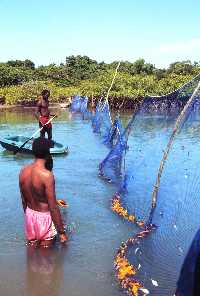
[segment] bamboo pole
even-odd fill
[[[161,161],[160,164],[157,177],[156,182],[154,186],[154,189],[152,193],[152,208],[156,208],[158,190],[160,185],[161,178],[165,163],[168,156],[169,152],[171,148],[175,137],[179,130],[181,124],[184,119],[185,114],[188,109],[192,104],[196,96],[196,95],[200,88],[200,81],[197,86],[192,95],[184,107],[176,121],[171,135],[168,143],[164,151],[164,153]]]
[[[115,70],[111,84],[107,92],[107,94],[104,102],[101,108],[101,110],[103,110],[105,106],[105,105],[108,101],[108,99],[110,91],[111,90],[115,80],[121,61],[120,63],[119,61]],[[112,124],[112,119],[109,111],[109,116]]]

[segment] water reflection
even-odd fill
[[[67,246],[60,246],[56,245],[50,248],[36,248],[32,246],[27,246],[27,295],[33,296],[38,295],[60,295],[61,285],[64,278],[63,273],[63,269],[64,259],[67,253]]]

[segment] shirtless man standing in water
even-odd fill
[[[24,167],[21,171],[19,177],[19,184],[21,193],[22,203],[25,215],[25,235],[28,243],[38,246],[48,247],[51,246],[58,232],[60,241],[62,243],[67,242],[67,238],[63,224],[60,211],[57,204],[55,190],[55,182],[53,173],[45,168],[45,163],[50,153],[50,140],[41,137],[34,140],[32,147],[33,153],[35,157],[35,161],[31,164]]]
[[[46,125],[45,125],[49,120],[50,118],[49,103],[48,99],[50,95],[50,91],[48,90],[43,90],[41,93],[41,94],[37,103],[37,110],[35,114],[36,117],[39,121],[39,127],[45,126],[44,127],[40,132],[40,136],[43,137],[45,137],[45,133],[47,132],[48,138],[50,140],[52,140],[52,126],[51,122]]]

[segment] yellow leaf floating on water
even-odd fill
[[[137,223],[139,227],[143,227],[145,226],[145,222],[143,221],[137,221],[135,216],[134,215],[130,215],[128,214],[128,210],[123,208],[120,201],[120,196],[116,196],[116,194],[113,198],[112,203],[112,207],[111,207],[113,211],[114,212],[115,212],[119,215],[125,218],[129,221],[131,222],[135,222]]]
[[[140,288],[142,288],[141,284],[137,282],[133,282],[129,284],[130,286],[130,292],[131,292],[133,296],[138,296],[138,292]]]
[[[127,264],[126,260],[123,265],[122,263],[122,267],[121,265],[118,272],[118,276],[119,280],[123,280],[125,277],[135,275],[136,273],[135,268],[134,270],[133,266]]]
[[[123,257],[120,256],[120,254],[116,256],[115,261],[115,265],[117,272],[117,276],[120,281],[121,281],[128,277],[136,274],[136,269],[131,265],[130,265],[128,260]]]
[[[132,215],[129,215],[128,220],[133,222],[135,219],[136,218]]]
[[[118,250],[117,254],[114,261],[114,265],[116,270],[116,275],[121,284],[122,288],[127,289],[130,295],[135,296],[140,296],[142,291],[142,295],[145,296],[149,294],[149,290],[145,289],[141,284],[141,283],[136,280],[132,278],[138,271],[141,267],[140,263],[137,268],[130,264],[126,256],[127,249],[130,244],[134,244],[140,241],[138,240],[141,239],[145,237],[152,231],[153,227],[144,227],[146,228],[141,231],[134,237],[129,238],[126,242],[121,242],[121,246]],[[157,281],[151,279],[153,285],[158,286],[158,285]],[[135,223],[146,226],[144,225],[146,224],[142,221],[138,222]],[[135,255],[140,249],[138,246],[135,250]],[[125,211],[122,211],[122,213],[126,213],[126,209]]]

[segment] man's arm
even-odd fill
[[[55,191],[55,182],[54,177],[52,172],[48,172],[48,175],[46,179],[45,186],[45,191],[52,219],[58,232],[60,236],[60,240],[61,242],[65,242],[67,240],[67,236],[65,235],[65,231],[61,216],[61,214],[57,204],[56,196]]]
[[[22,190],[23,187],[22,182],[21,178],[22,180],[21,174],[20,172],[19,181],[20,192],[21,194],[21,199],[24,212],[25,212],[25,211],[27,207],[27,203],[23,193],[23,188]]]
[[[37,106],[35,113],[35,117],[39,120],[40,113],[41,107],[41,100],[38,101],[36,106]]]

